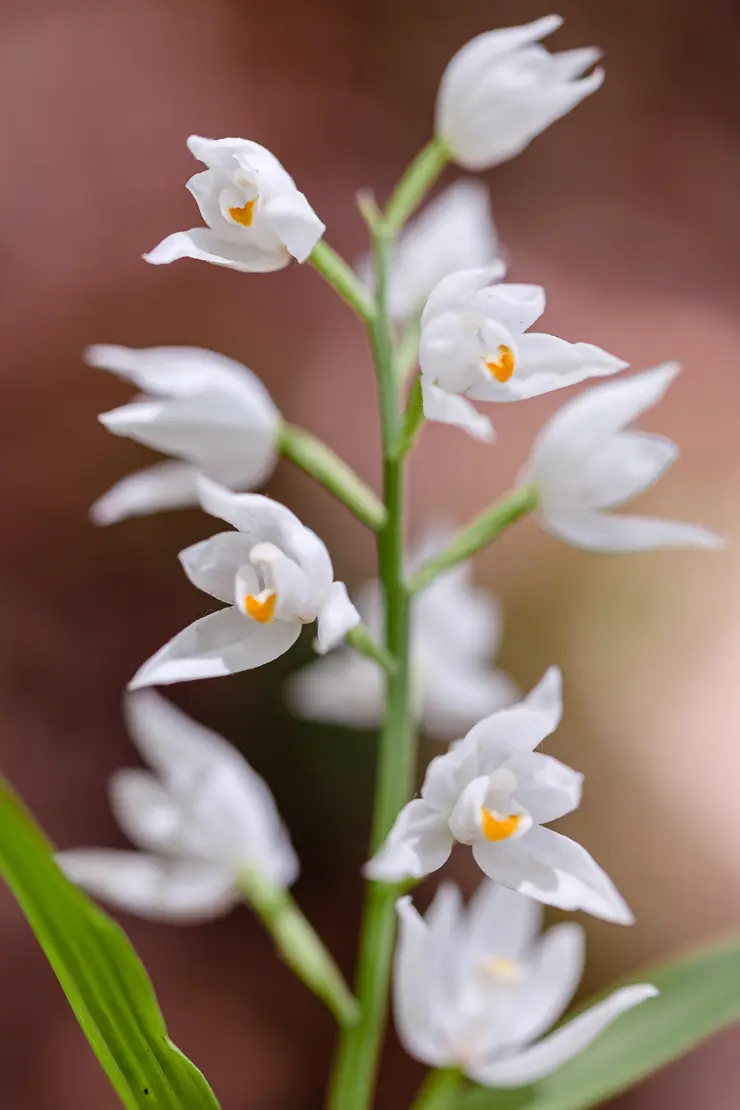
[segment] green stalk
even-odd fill
[[[385,713],[380,737],[370,852],[374,853],[384,840],[399,811],[412,792],[416,758],[415,737],[411,718],[409,659],[409,620],[410,598],[404,580],[404,538],[403,463],[397,452],[400,424],[398,385],[394,365],[390,328],[385,305],[387,261],[392,238],[382,223],[375,230],[377,305],[370,333],[379,391],[383,445],[384,502],[388,521],[378,535],[378,563],[385,604],[385,647],[397,663],[395,671],[386,675]],[[395,903],[400,888],[372,882],[368,885],[360,940],[356,992],[360,1010],[356,1025],[342,1030],[328,1098],[328,1110],[368,1110],[372,1102],[379,1057],[385,1029],[390,976],[396,929]]]
[[[268,881],[254,869],[244,868],[240,874],[239,884],[245,899],[255,912],[272,938],[279,954],[284,961],[304,983],[333,1013],[340,1025],[347,1026],[357,1019],[357,1004],[330,954],[289,892],[281,887]]]
[[[539,499],[539,492],[536,486],[528,485],[516,489],[481,513],[451,541],[441,553],[427,561],[413,577],[408,585],[413,594],[422,589],[440,574],[471,557],[499,537],[506,528],[536,509]]]
[[[372,299],[350,266],[322,239],[316,244],[307,260],[324,278],[347,304],[355,310],[362,319],[369,323],[374,313],[374,305]]]
[[[421,203],[426,194],[445,168],[449,159],[449,153],[445,143],[440,137],[435,137],[416,155],[393,192],[385,211],[385,225],[389,236],[394,237]]]
[[[279,452],[313,477],[340,501],[363,523],[374,532],[378,532],[386,522],[386,511],[379,498],[341,458],[324,443],[310,433],[294,425],[284,424],[280,430],[278,445]]]
[[[447,1110],[460,1091],[463,1080],[462,1072],[455,1068],[445,1068],[433,1071],[429,1074],[412,1105],[411,1110]]]

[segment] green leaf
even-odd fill
[[[713,1034],[740,1020],[740,938],[736,937],[710,948],[701,950],[631,977],[629,981],[653,983],[661,994],[623,1015],[584,1052],[534,1087],[509,1091],[477,1089],[457,1102],[456,1110],[585,1110],[613,1097],[684,1054]]]
[[[0,873],[13,893],[45,953],[94,1052],[127,1110],[218,1110],[218,1102],[201,1072],[171,1043],[151,984],[144,968],[123,931],[82,892],[65,878],[53,859],[51,845],[7,783],[0,779]]]

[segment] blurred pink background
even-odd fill
[[[277,152],[328,226],[327,239],[352,261],[365,247],[353,193],[366,184],[383,200],[410,157],[428,138],[436,83],[452,51],[478,31],[546,14],[537,3],[426,0],[282,3],[109,0],[7,0],[0,14],[3,173],[0,214],[3,363],[0,400],[6,519],[0,555],[3,580],[2,767],[59,845],[122,843],[107,809],[104,784],[111,769],[134,759],[120,720],[120,693],[139,663],[204,607],[176,565],[176,551],[213,530],[202,515],[182,512],[96,531],[87,521],[87,507],[113,480],[150,458],[145,450],[106,435],[94,416],[130,395],[120,383],[81,364],[80,351],[89,342],[200,345],[240,358],[264,378],[286,417],[319,433],[373,484],[378,473],[373,380],[361,328],[308,268],[258,278],[187,262],[156,270],[139,257],[165,234],[198,222],[184,182],[195,168],[184,142],[189,133],[250,136]],[[603,45],[608,75],[604,90],[490,177],[494,213],[517,280],[540,282],[548,288],[547,331],[600,344],[641,367],[676,356],[687,369],[648,426],[680,441],[683,460],[645,501],[648,509],[737,533],[740,249],[740,11],[731,0],[574,3],[559,6],[567,21],[554,46]],[[568,826],[609,870],[638,915],[634,930],[592,925],[589,983],[740,925],[740,748],[738,555],[664,552],[609,560],[570,551],[526,522],[479,562],[479,576],[502,596],[508,617],[503,664],[525,688],[553,661],[566,673],[566,718],[554,751],[587,772],[585,804]],[[245,910],[214,926],[184,930],[124,921],[157,986],[172,1036],[207,1074],[225,1110],[319,1105],[333,1038],[330,1020],[271,955],[269,942]],[[348,971],[352,962],[371,781],[372,738],[292,722],[280,707],[280,685],[305,650],[260,673],[175,690],[177,701],[240,744],[274,787],[304,860],[297,896]],[[118,1105],[10,895],[0,891],[0,1061],[4,1110],[104,1109]],[[449,429],[428,428],[412,468],[412,524],[442,513],[464,519],[507,487],[540,424],[561,399],[543,398],[498,414],[499,443],[492,451]],[[739,1034],[728,1032],[622,1100],[633,1110],[682,1105],[721,1110],[737,1107]],[[283,463],[270,487],[327,539],[340,576],[353,585],[373,571],[373,547],[361,528],[306,478]],[[389,1045],[379,1105],[404,1107],[419,1080],[419,1069]]]

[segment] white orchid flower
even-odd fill
[[[476,588],[472,581],[472,565],[466,562],[439,576],[413,599],[411,623],[411,664],[415,715],[426,735],[435,740],[449,740],[465,731],[484,715],[515,701],[519,692],[510,678],[490,664],[501,644],[502,620],[499,604],[486,591]],[[296,712],[304,717],[362,728],[376,727],[382,717],[384,681],[377,664],[347,647],[304,668],[289,681],[289,699]],[[373,580],[359,589],[355,602],[366,626],[376,637],[381,634],[382,614],[379,582]],[[410,560],[411,569],[421,564],[442,548],[448,533],[440,531],[432,533],[419,544]]]
[[[445,70],[438,93],[436,111],[436,132],[447,148],[451,159],[464,168],[476,171],[493,167],[512,158],[524,150],[534,138],[601,86],[604,76],[600,67],[587,76],[582,76],[601,56],[600,50],[590,47],[551,54],[538,41],[557,30],[563,22],[561,17],[552,14],[526,25],[496,30],[478,35],[456,53]]]
[[[421,918],[408,896],[398,900],[400,928],[394,971],[394,1007],[396,1028],[403,1045],[412,1056],[434,1068],[458,1068],[472,1080],[487,1087],[523,1087],[541,1080],[584,1050],[620,1015],[659,993],[649,984],[630,985],[617,991],[545,1036],[569,1006],[581,978],[584,965],[584,930],[574,923],[556,925],[540,936],[542,908],[530,898],[484,881],[466,908],[462,904],[459,889],[451,884],[442,884],[426,914]]]
[[[539,901],[568,910],[579,909],[620,924],[632,923],[632,914],[607,875],[578,843],[544,826],[579,807],[583,775],[534,749],[557,728],[562,714],[561,677],[557,668],[551,668],[533,691],[520,704],[500,710],[479,722],[465,737],[429,764],[419,798],[411,801],[401,811],[382,849],[366,867],[368,877],[389,883],[422,878],[444,865],[455,842],[471,846],[475,861],[490,879]]]
[[[344,583],[335,581],[331,559],[323,542],[286,507],[260,494],[236,494],[202,477],[197,482],[203,510],[232,524],[239,531],[223,532],[181,551],[179,558],[188,577],[199,589],[230,605],[200,618],[173,638],[139,669],[130,684],[131,688],[226,675],[258,667],[284,654],[296,641],[304,624],[318,621],[317,650],[322,654],[338,644],[350,629],[360,622],[360,615],[349,600]]]
[[[102,900],[119,909],[152,919],[175,922],[193,922],[211,919],[224,914],[240,901],[239,873],[247,868],[257,870],[267,882],[287,889],[298,875],[298,861],[267,785],[236,749],[215,733],[191,719],[154,691],[145,691],[127,698],[125,709],[130,736],[152,770],[126,769],[115,772],[110,781],[110,800],[117,822],[139,851],[91,848],[59,852],[57,860],[69,878]]]
[[[545,290],[538,285],[498,283],[501,272],[500,263],[489,267],[462,271],[442,279],[431,294],[422,313],[419,357],[426,419],[464,425],[459,413],[462,405],[468,411],[471,424],[483,419],[463,396],[479,401],[510,402],[527,399],[593,378],[612,374],[628,366],[626,362],[589,343],[572,343],[551,335],[527,331],[545,310]]]
[[[305,262],[326,228],[292,179],[272,153],[257,143],[238,138],[212,140],[193,135],[187,141],[189,151],[208,168],[190,178],[186,185],[194,197],[207,227],[172,233],[143,258],[153,264],[164,264],[188,257],[246,272],[269,272],[284,268],[292,259]]]
[[[723,548],[724,538],[709,530],[693,524],[605,512],[644,492],[678,459],[679,449],[670,439],[630,429],[628,424],[660,400],[680,370],[676,363],[667,363],[647,372],[585,391],[562,407],[541,429],[519,483],[536,485],[539,492],[539,517],[544,528],[569,543],[588,550],[614,553],[669,547]]]
[[[216,352],[188,347],[134,349],[112,345],[94,345],[84,352],[88,364],[113,372],[143,392],[131,402],[98,417],[113,434],[127,437],[183,461],[154,464],[123,479],[94,504],[90,513],[97,524],[109,524],[125,518],[198,503],[196,480],[198,471],[232,488],[247,489],[263,484],[275,466],[281,417],[263,383],[245,366]]]
[[[461,179],[442,191],[410,222],[397,240],[390,258],[386,297],[388,313],[395,322],[402,323],[420,314],[425,301],[440,280],[450,274],[463,269],[488,265],[499,256],[498,236],[491,216],[489,191],[483,183],[473,179]],[[358,273],[368,288],[372,287],[374,276],[372,261],[368,255],[359,265]]]

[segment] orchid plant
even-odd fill
[[[540,748],[562,718],[562,678],[555,666],[526,697],[492,662],[502,634],[499,607],[473,583],[471,559],[522,518],[533,514],[555,538],[590,551],[615,553],[666,547],[720,548],[721,537],[697,525],[611,513],[653,483],[679,454],[671,440],[632,429],[631,422],[660,400],[679,370],[671,363],[624,378],[625,360],[592,344],[531,330],[546,308],[542,286],[507,282],[484,184],[462,178],[417,212],[448,162],[476,172],[511,158],[603,83],[594,48],[550,53],[541,42],[561,25],[552,15],[525,26],[483,33],[456,53],[442,77],[436,108],[436,135],[411,163],[383,210],[367,192],[357,196],[373,249],[354,271],[324,240],[324,224],[274,154],[251,140],[189,138],[189,151],[206,167],[187,182],[206,226],[169,235],[145,257],[157,266],[187,257],[251,274],[307,262],[355,313],[368,332],[378,390],[383,461],[381,497],[313,435],[286,422],[254,371],[220,354],[183,346],[136,350],[106,344],[88,348],[86,360],[133,383],[137,398],[99,418],[112,433],[134,439],[170,457],[119,481],[91,509],[97,524],[194,504],[229,527],[179,553],[183,572],[207,596],[208,612],[154,653],[132,677],[124,706],[131,737],[149,769],[120,770],[110,781],[111,808],[135,851],[81,848],[54,853],[6,785],[0,791],[0,868],[35,930],[103,1067],[128,1110],[215,1108],[215,1096],[196,1068],[169,1043],[146,975],[125,938],[82,889],[114,908],[172,924],[213,919],[243,901],[258,914],[282,958],[336,1017],[340,1033],[327,1096],[328,1110],[370,1110],[392,993],[397,1034],[408,1053],[431,1069],[416,1102],[417,1110],[589,1107],[620,1091],[740,1015],[740,944],[682,958],[615,989],[560,1025],[584,971],[583,929],[567,921],[538,936],[544,905],[629,926],[634,916],[614,884],[585,848],[548,826],[580,805],[583,776]],[[266,665],[293,647],[305,625],[314,625],[318,659],[290,679],[287,700],[297,714],[379,731],[374,810],[365,874],[366,894],[353,989],[290,893],[300,865],[268,786],[227,741],[185,715],[152,687],[234,674]],[[512,491],[459,531],[437,525],[407,551],[405,465],[426,422],[456,426],[493,451],[494,425],[482,406],[518,402],[595,378],[606,379],[569,399],[543,427]],[[376,536],[378,578],[349,597],[324,542],[286,507],[257,491],[283,455],[317,479]],[[466,908],[455,885],[441,884],[424,918],[415,907],[416,885],[445,866],[456,844],[469,847],[482,878]],[[449,745],[428,764],[416,798],[418,730]]]

